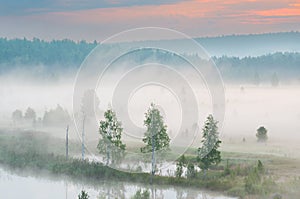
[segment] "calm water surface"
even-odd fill
[[[130,198],[140,189],[148,189],[154,197],[152,198],[157,198],[184,199],[184,198],[191,199],[191,198],[208,199],[214,198],[219,199],[231,199],[230,197],[222,196],[221,194],[205,191],[193,189],[168,186],[162,186],[152,187],[141,184],[130,183],[110,181],[102,181],[98,183],[77,182],[67,179],[62,176],[51,177],[46,175],[25,174],[19,171],[11,170],[7,170],[6,168],[0,167],[0,188],[1,198],[10,199],[18,199],[22,198],[27,199],[76,199],[79,193],[82,189],[86,190],[90,195],[90,199],[107,198]]]

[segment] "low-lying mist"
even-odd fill
[[[2,127],[35,128],[46,131],[50,131],[54,135],[63,138],[65,135],[65,127],[70,124],[70,135],[71,139],[79,139],[81,130],[81,126],[77,124],[77,133],[73,123],[73,111],[73,90],[75,78],[75,71],[57,74],[57,78],[49,80],[32,75],[28,72],[20,70],[6,74],[0,75],[0,99],[1,113],[0,118]],[[226,109],[225,118],[222,129],[220,128],[221,136],[225,139],[255,139],[256,129],[260,126],[265,126],[268,130],[269,140],[276,142],[295,141],[299,139],[300,121],[300,86],[296,84],[272,86],[269,84],[253,85],[249,84],[225,84],[225,88]],[[190,106],[183,101],[179,103],[172,93],[166,89],[158,86],[150,86],[139,89],[129,100],[128,107],[123,107],[129,111],[130,119],[138,126],[143,128],[144,113],[153,101],[158,105],[165,119],[171,139],[183,132],[178,132],[180,128],[181,115],[180,109],[184,106]],[[12,114],[16,109],[20,110],[25,114],[26,108],[31,107],[36,113],[36,120],[43,120],[45,112],[57,108],[58,104],[63,109],[67,111],[70,117],[70,121],[65,124],[57,126],[54,124],[47,126],[40,124],[34,127],[27,125],[14,124],[12,118]],[[212,112],[212,104],[209,92],[202,84],[195,88],[199,107],[199,121],[192,121],[201,127],[206,116]],[[104,111],[110,106],[109,99],[105,99],[106,93],[102,88],[101,93],[97,89],[96,92],[99,100],[97,120],[101,119]],[[98,127],[91,125],[91,128],[88,121],[86,124],[87,134],[87,141],[95,141],[98,137]],[[132,135],[139,137],[143,137],[143,132],[131,132],[129,136],[124,135],[125,140]],[[110,93],[113,88],[113,84],[111,88],[106,88]],[[190,127],[185,127],[189,131]]]

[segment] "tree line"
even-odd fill
[[[83,40],[84,41],[75,42],[68,39],[47,41],[41,40],[37,38],[33,38],[33,40],[23,39],[13,39],[9,40],[6,38],[0,38],[0,64],[5,65],[13,66],[24,65],[43,65],[50,66],[55,64],[64,66],[72,66],[79,67],[80,64],[88,54],[97,44],[97,42],[89,43]]]
[[[83,61],[86,56],[99,44],[95,41],[91,42],[82,41],[76,42],[67,39],[61,40],[46,41],[35,38],[33,40],[23,39],[12,39],[0,38],[0,73],[15,69],[16,68],[24,67],[27,69],[33,68],[38,65],[43,65],[47,71],[69,68],[77,69]],[[259,56],[236,57],[228,56],[212,57],[225,80],[235,80],[257,84],[257,73],[261,82],[269,81],[276,73],[277,79],[282,80],[292,78],[300,80],[300,52],[277,52]],[[163,56],[157,51],[148,51],[146,50],[141,52],[137,58],[135,54],[130,55],[130,59],[136,61],[134,62],[142,63],[152,56],[158,61],[162,61],[170,64],[174,64],[175,54],[169,55],[164,54]],[[188,52],[187,52],[191,59],[198,57],[198,55]],[[122,45],[117,44],[112,47],[121,49]],[[108,50],[113,46],[104,45]]]
[[[47,110],[44,113],[42,117],[37,117],[36,111],[33,108],[29,107],[23,112],[22,110],[18,109],[14,110],[12,114],[12,121],[14,126],[16,127],[25,125],[29,125],[35,127],[42,126],[46,127],[51,126],[59,126],[64,127],[69,123],[71,119],[68,112],[61,106],[58,104],[56,108]]]
[[[300,81],[300,52],[286,52],[284,53],[280,52],[256,57],[242,57],[244,58],[236,57],[229,57],[225,56],[219,57],[213,57],[213,59],[220,70],[221,73],[225,80],[232,81],[246,82],[253,84],[258,85],[262,83],[269,82],[273,85],[278,85],[278,82],[283,81],[295,80]]]

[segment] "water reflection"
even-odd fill
[[[197,189],[168,186],[149,186],[142,184],[114,181],[105,181],[91,182],[70,180],[63,176],[56,177],[43,175],[38,176],[31,173],[30,175],[20,171],[16,171],[0,168],[0,188],[1,198],[20,199],[18,198],[45,199],[59,199],[63,198],[68,199],[73,199],[78,198],[78,194],[83,190],[87,191],[91,199],[109,199],[122,198],[120,199],[132,198],[138,190],[148,190],[152,199],[160,199],[164,198],[177,199],[187,199],[191,198],[208,199],[212,198],[225,199],[229,198],[216,193],[198,190]]]

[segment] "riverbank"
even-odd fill
[[[72,177],[76,179],[88,179],[96,181],[99,180],[112,180],[133,182],[149,184],[151,176],[147,173],[129,173],[113,169],[98,162],[90,162],[87,160],[83,161],[79,159],[70,158],[67,160],[64,156],[38,152],[33,150],[32,149],[31,144],[29,148],[23,148],[23,150],[17,151],[11,150],[5,145],[16,146],[13,137],[10,143],[1,143],[0,160],[0,164],[8,166],[12,168],[25,169],[31,169],[35,171],[46,171],[51,174],[60,175],[64,175]],[[160,185],[170,185],[191,187],[200,188],[205,188],[214,191],[224,191],[229,188],[227,184],[226,187],[223,182],[216,179],[211,179],[204,181],[197,179],[190,179],[171,177],[154,176],[153,180],[153,184]],[[212,186],[213,184],[217,186]]]
[[[147,173],[129,173],[112,169],[98,162],[83,161],[79,159],[73,158],[66,159],[66,157],[58,153],[53,153],[50,151],[58,151],[56,141],[51,140],[51,137],[44,138],[43,135],[25,132],[19,134],[14,134],[0,133],[0,164],[5,165],[11,168],[26,170],[30,169],[36,172],[42,172],[46,171],[50,174],[66,176],[79,180],[97,181],[102,180],[112,180],[124,182],[150,184],[151,176]],[[153,184],[160,186],[167,185],[185,187],[193,187],[197,189],[205,189],[219,192],[231,196],[236,196],[242,198],[269,198],[279,190],[281,191],[271,176],[268,168],[264,168],[263,171],[258,171],[257,161],[253,161],[254,157],[250,162],[238,161],[237,154],[224,153],[226,158],[217,168],[213,168],[207,172],[204,178],[203,173],[199,172],[192,178],[165,177],[156,175],[153,179]],[[229,157],[235,155],[236,161],[233,163]],[[186,158],[195,159],[190,154]],[[247,187],[247,183],[251,185]],[[230,160],[230,163],[225,160]]]

